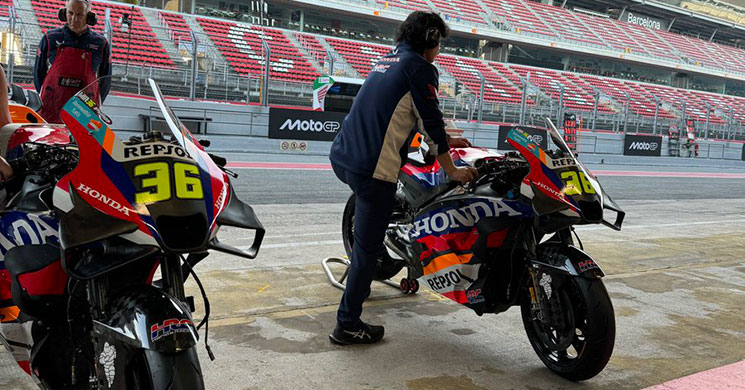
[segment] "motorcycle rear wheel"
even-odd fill
[[[351,195],[347,202],[343,213],[342,228],[342,237],[345,250],[347,256],[351,261],[354,241],[354,225],[355,203],[355,195]],[[375,273],[374,280],[380,281],[389,279],[398,274],[404,266],[404,262],[399,260],[392,259],[386,252],[378,259]]]
[[[201,390],[205,388],[201,369],[195,347],[179,353],[163,353],[151,350],[144,350],[130,363],[127,373],[127,388],[143,390]]]
[[[559,294],[565,321],[569,324],[563,332],[532,318],[529,293],[520,306],[524,326],[531,344],[537,355],[549,369],[560,376],[573,381],[582,381],[592,378],[604,369],[612,354],[615,340],[615,321],[614,312],[610,298],[601,280],[591,280],[577,277],[568,279],[558,290],[554,290],[554,294]]]

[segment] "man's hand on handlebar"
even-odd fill
[[[478,177],[478,172],[476,168],[470,167],[453,167],[452,171],[446,172],[452,180],[460,182],[464,184],[469,182]]]
[[[461,137],[452,136],[448,138],[448,143],[451,148],[460,148],[471,147],[472,145],[468,139]]]

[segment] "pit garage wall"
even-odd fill
[[[268,109],[259,106],[206,102],[193,102],[186,100],[167,100],[177,116],[206,117],[213,119],[207,126],[207,135],[197,134],[197,138],[209,137],[212,142],[211,151],[234,152],[285,153],[320,155],[328,155],[331,142],[307,141],[308,149],[303,152],[285,152],[280,149],[280,140],[268,139]],[[602,163],[680,165],[692,165],[690,158],[673,158],[669,156],[667,137],[663,137],[661,157],[623,156],[623,134],[581,132],[579,147],[582,160],[588,163]],[[142,133],[144,125],[143,119],[139,115],[161,115],[154,99],[150,99],[116,96],[109,96],[104,105],[104,111],[114,120],[114,128],[123,138]],[[745,161],[741,161],[743,144],[734,142],[718,142],[699,140],[699,157],[694,165],[710,165],[744,167]],[[464,135],[477,146],[496,148],[498,129],[497,125],[457,122],[457,126],[464,131]]]

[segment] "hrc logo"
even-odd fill
[[[164,337],[177,333],[183,333],[192,331],[188,328],[194,326],[192,321],[188,319],[167,319],[161,324],[155,324],[151,326],[151,339],[153,342],[158,340]]]

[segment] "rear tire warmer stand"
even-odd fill
[[[348,275],[350,260],[345,258],[329,257],[322,260],[322,266],[324,271],[330,282],[333,286],[342,290],[345,290],[345,281]],[[380,282],[390,286],[399,290],[405,294],[414,294],[418,291],[419,285],[418,281],[415,279],[410,279],[407,274],[407,277],[402,279],[400,283],[396,283],[390,279],[382,280]],[[338,279],[331,270],[329,265],[330,263],[341,264],[345,266],[344,271]]]

